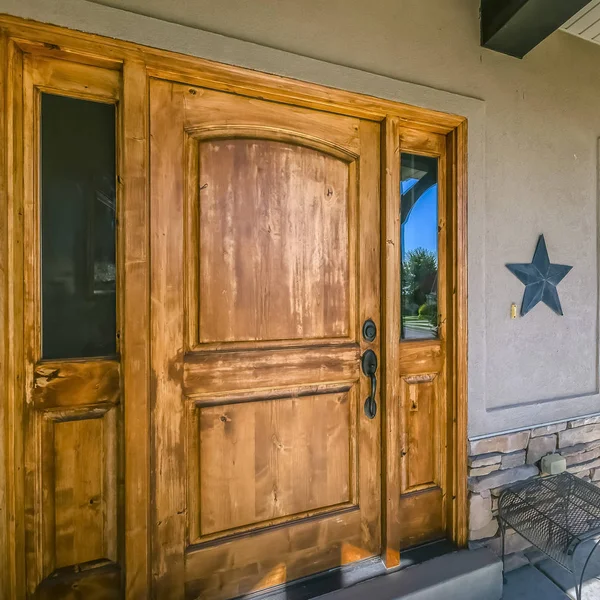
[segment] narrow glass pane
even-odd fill
[[[438,317],[437,290],[438,248],[438,158],[407,154],[402,154],[401,161],[401,339],[434,339],[438,337],[437,321]]]
[[[42,357],[48,359],[115,355],[116,350],[115,182],[116,176],[115,125],[115,106],[43,93],[41,104],[41,199]]]

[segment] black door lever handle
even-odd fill
[[[376,373],[378,365],[377,357],[374,351],[368,348],[362,356],[361,363],[363,374],[371,378],[371,392],[369,397],[365,401],[364,408],[366,416],[370,419],[375,418],[377,411],[376,395],[377,381]]]

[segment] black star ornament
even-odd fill
[[[540,235],[533,258],[531,263],[521,263],[507,264],[506,266],[525,286],[520,315],[523,316],[541,301],[559,315],[563,315],[562,309],[556,287],[573,267],[571,266],[550,263],[544,236]]]

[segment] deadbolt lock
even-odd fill
[[[362,333],[364,340],[368,342],[372,342],[375,340],[377,333],[377,327],[372,319],[368,319],[363,323]]]

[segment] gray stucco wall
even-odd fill
[[[600,47],[558,31],[521,61],[479,48],[478,0],[219,0],[118,0],[95,2],[80,0],[0,0],[0,11],[315,82],[462,114],[469,118],[469,434],[475,436],[600,412],[598,381],[597,140],[600,135]],[[520,303],[524,286],[503,267],[506,262],[530,262],[539,233],[545,234],[551,261],[575,266],[558,288],[565,315],[560,318],[542,305],[523,318],[509,320],[510,302]],[[127,9],[139,14],[126,13],[103,5]]]

